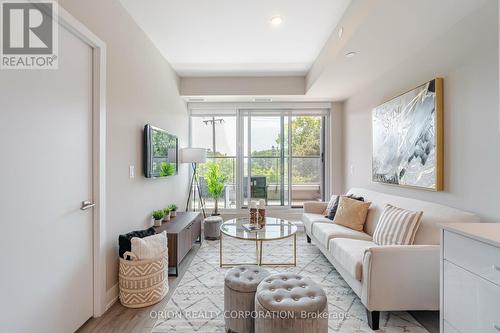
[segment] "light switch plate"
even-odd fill
[[[129,166],[129,177],[130,179],[134,179],[135,177],[135,167],[136,166],[133,165]]]

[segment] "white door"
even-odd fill
[[[59,27],[59,70],[0,70],[0,219],[1,223],[0,232],[0,332],[73,332],[92,316],[93,307],[92,222],[93,209],[82,211],[80,207],[83,200],[92,200],[92,48],[65,29]]]

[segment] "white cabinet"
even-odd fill
[[[474,333],[478,332],[485,333],[500,333],[500,244],[495,243],[496,237],[500,236],[500,224],[491,229],[499,234],[493,234],[493,239],[488,239],[464,232],[448,226],[443,229],[442,236],[441,293],[441,332],[447,332]],[[481,224],[475,224],[478,228],[482,228]]]

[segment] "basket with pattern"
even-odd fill
[[[125,306],[131,308],[139,308],[148,306],[157,303],[163,299],[169,290],[168,281],[168,251],[165,251],[162,255],[156,258],[144,260],[126,260],[120,257],[119,272],[119,294],[120,302]],[[132,254],[129,252],[125,252],[124,257]]]

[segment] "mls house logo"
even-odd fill
[[[53,21],[53,17],[57,17],[57,3],[50,1],[3,1],[1,4],[1,60],[0,67],[3,69],[57,69],[58,63],[57,50],[57,32],[58,24]]]

